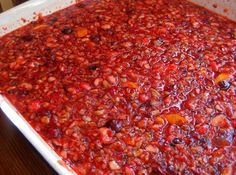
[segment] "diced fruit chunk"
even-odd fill
[[[159,152],[159,148],[156,146],[149,145],[146,147],[146,151],[153,153],[158,153]]]
[[[42,123],[47,124],[50,122],[50,118],[47,116],[42,116],[44,117],[40,117],[42,118],[40,119]]]
[[[88,30],[85,28],[79,28],[76,33],[76,36],[80,38],[83,37],[84,37],[88,34]]]
[[[125,175],[135,175],[135,173],[133,169],[129,166],[126,166],[125,169]]]
[[[100,135],[100,141],[105,144],[107,144],[111,143],[113,137],[113,133],[111,129],[104,127],[103,127],[99,129]]]
[[[186,119],[178,114],[167,114],[166,117],[167,121],[171,124],[174,124],[181,125],[185,123],[186,123]]]
[[[22,85],[21,83],[19,87],[25,90],[29,90],[28,91],[32,90],[33,87],[32,84],[28,83],[22,83]]]
[[[218,127],[216,126],[221,127],[227,127],[228,125],[228,121],[226,117],[224,117],[226,116],[221,114],[216,116],[211,120],[210,124],[213,126]]]
[[[91,87],[88,83],[82,82],[80,85],[81,88],[85,90],[90,90],[91,88]]]
[[[127,81],[123,83],[125,87],[137,89],[138,88],[138,84],[134,82],[128,81]]]
[[[226,73],[222,73],[220,74],[215,78],[215,82],[218,83],[228,79],[230,76],[230,74]]]
[[[109,166],[111,170],[116,170],[120,169],[120,167],[117,163],[117,162],[113,160],[114,161],[111,161],[109,162]]]
[[[48,25],[46,24],[40,24],[36,26],[32,29],[35,30],[36,30],[48,27]]]
[[[206,134],[208,129],[208,125],[201,125],[203,126],[199,126],[196,130],[199,134]]]

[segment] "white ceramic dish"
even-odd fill
[[[18,28],[35,19],[36,14],[40,13],[46,15],[74,4],[77,0],[30,0],[30,1],[9,10],[1,14],[0,15],[0,36],[10,32]],[[76,174],[73,170],[64,163],[59,156],[55,153],[32,127],[28,123],[18,111],[11,104],[6,98],[0,95],[0,107],[2,110],[11,121],[24,135],[40,153],[45,159],[59,174],[64,175],[72,175]],[[209,9],[227,17],[233,20],[236,20],[236,0],[190,0],[197,4],[208,8]],[[22,17],[28,21],[26,23],[22,21]]]

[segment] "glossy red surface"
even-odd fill
[[[227,175],[236,173],[236,137],[235,133],[236,123],[236,85],[235,78],[236,62],[236,23],[219,16],[186,1],[179,0],[113,1],[86,1],[50,15],[17,30],[0,38],[0,93],[5,94],[35,129],[56,152],[79,174],[124,174],[128,175],[139,174],[220,174]]]

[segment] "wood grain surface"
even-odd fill
[[[0,175],[55,175],[57,174],[47,163],[42,157],[26,139],[20,132],[7,118],[0,110]]]

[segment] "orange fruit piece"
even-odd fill
[[[46,24],[40,24],[36,26],[32,29],[35,30],[36,30],[48,27],[48,25]]]
[[[178,114],[167,114],[166,117],[167,121],[171,124],[174,124],[181,125],[185,123],[186,123],[186,119]]]
[[[88,34],[88,30],[85,28],[79,28],[76,33],[76,36],[80,38],[83,37],[84,37]]]
[[[226,73],[222,73],[220,74],[216,77],[215,82],[218,83],[228,79],[230,76],[230,74]]]

